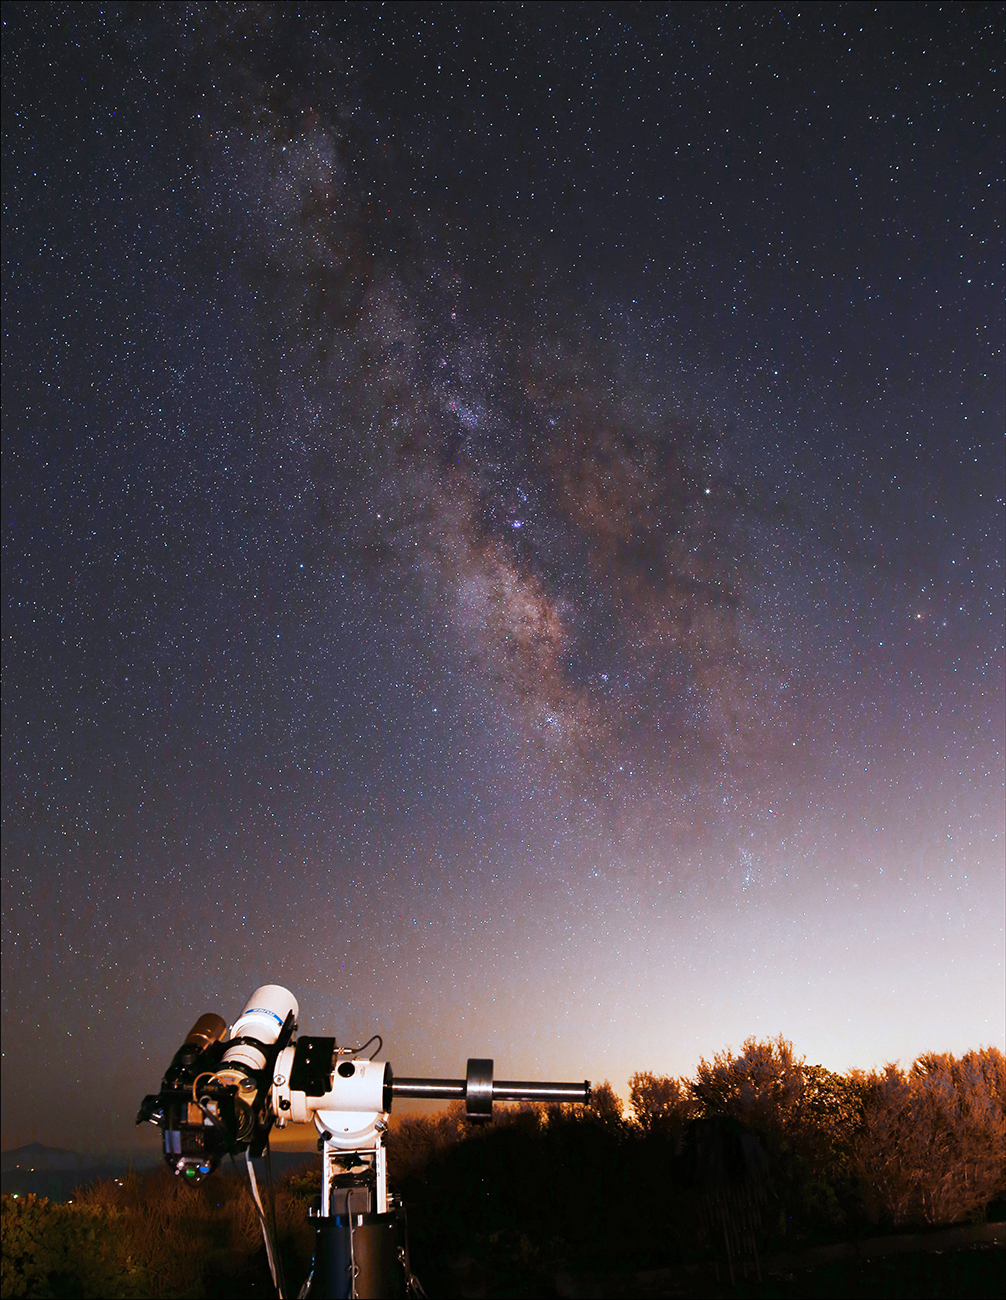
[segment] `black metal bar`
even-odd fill
[[[576,1103],[585,1104],[590,1101],[591,1089],[590,1083],[514,1081],[504,1080],[493,1080],[493,1101],[525,1101],[551,1103]]]
[[[391,1085],[392,1097],[426,1098],[431,1099],[464,1100],[466,1085],[464,1080],[409,1078],[394,1077]]]
[[[494,1080],[492,1087],[493,1101],[534,1101],[546,1103],[573,1103],[586,1104],[590,1098],[590,1083]],[[410,1078],[394,1077],[391,1087],[393,1097],[453,1100],[464,1100],[466,1096],[466,1080]]]

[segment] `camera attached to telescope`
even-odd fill
[[[143,1098],[136,1123],[153,1122],[162,1129],[164,1157],[169,1167],[188,1183],[199,1183],[217,1168],[224,1155],[245,1154],[276,1288],[283,1298],[282,1275],[258,1194],[251,1158],[267,1153],[270,1129],[292,1123],[313,1123],[318,1131],[323,1170],[315,1266],[301,1295],[315,1297],[391,1297],[422,1293],[409,1269],[404,1212],[388,1189],[384,1138],[394,1098],[463,1100],[469,1120],[490,1121],[496,1100],[586,1104],[590,1098],[590,1084],[494,1080],[492,1059],[469,1058],[464,1079],[396,1078],[389,1064],[375,1059],[382,1045],[378,1035],[359,1048],[340,1049],[334,1037],[297,1037],[298,1003],[292,994],[281,986],[267,985],[256,990],[229,1031],[219,1014],[200,1015],[165,1071],[159,1092]],[[370,1057],[364,1054],[374,1042],[378,1045]]]
[[[284,999],[274,995],[286,991],[270,987],[257,991],[266,995],[252,999],[224,1042],[228,1024],[218,1014],[204,1014],[196,1021],[165,1072],[159,1093],[144,1097],[136,1122],[151,1122],[162,1128],[165,1160],[173,1171],[193,1183],[201,1181],[219,1165],[222,1156],[250,1150],[253,1156],[261,1155],[274,1120],[268,1101],[276,1058],[296,1031],[296,1003],[288,993]],[[281,1016],[280,1011],[285,1001],[293,1002]]]

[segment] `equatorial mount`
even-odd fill
[[[291,1123],[313,1123],[318,1131],[323,1170],[314,1271],[300,1295],[315,1297],[393,1297],[422,1293],[409,1269],[404,1210],[388,1189],[384,1137],[395,1098],[463,1101],[468,1120],[490,1122],[495,1102],[588,1103],[590,1082],[571,1083],[495,1080],[492,1059],[469,1058],[464,1079],[395,1077],[389,1063],[362,1055],[367,1047],[340,1050],[334,1037],[296,1037],[298,1005],[292,994],[278,985],[258,988],[230,1029],[219,1015],[201,1015],[165,1072],[159,1093],[144,1098],[136,1122],[152,1122],[162,1128],[166,1163],[188,1182],[199,1182],[216,1168],[224,1155],[244,1153],[278,1293],[284,1295],[282,1275],[261,1204],[251,1159],[267,1152],[270,1130]]]

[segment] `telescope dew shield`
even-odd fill
[[[292,1014],[295,1021],[299,1013],[299,1006],[293,994],[280,986],[266,984],[255,991],[231,1030],[231,1044],[225,1049],[216,1077],[221,1083],[236,1083],[240,1094],[254,1093],[257,1085],[248,1077],[264,1069],[267,1063],[266,1049],[275,1043],[288,1015]]]
[[[296,1021],[299,1013],[298,1001],[293,994],[280,986],[268,985],[259,988],[253,993],[240,1016],[231,1029],[230,1039],[249,1037],[266,1046],[274,1044],[288,1015],[292,1012]],[[225,1059],[229,1059],[225,1052]]]

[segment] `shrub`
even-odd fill
[[[730,1049],[716,1055],[712,1064],[701,1058],[695,1079],[690,1086],[690,1091],[706,1114],[727,1114],[760,1124],[777,1125],[798,1099],[804,1086],[799,1064],[794,1057],[791,1043],[781,1037],[760,1043],[754,1036],[745,1041],[741,1056],[734,1056]]]
[[[5,1297],[45,1297],[69,1292],[84,1297],[141,1297],[148,1294],[147,1281],[141,1266],[131,1255],[122,1217],[101,1207],[60,1204],[41,1197],[4,1195],[0,1212],[0,1246],[2,1250],[2,1271],[0,1293]]]
[[[851,1153],[852,1141],[863,1119],[864,1086],[861,1076],[842,1077],[819,1065],[809,1066],[794,1057],[791,1044],[781,1037],[768,1041],[746,1040],[740,1057],[732,1057],[729,1052],[716,1055],[712,1064],[702,1060],[690,1092],[706,1114],[729,1114],[759,1132],[788,1140],[816,1167],[846,1167]]]
[[[644,1135],[677,1138],[688,1123],[698,1113],[686,1082],[673,1077],[655,1075],[649,1072],[638,1072],[630,1078],[630,1102],[635,1122]]]
[[[407,1117],[400,1120],[393,1119],[387,1142],[389,1176],[392,1184],[398,1184],[410,1178],[421,1176],[428,1163],[471,1133],[471,1129],[465,1119],[464,1102],[452,1102],[442,1114],[426,1117]]]
[[[623,1121],[623,1104],[620,1098],[614,1091],[609,1081],[605,1081],[593,1087],[589,1107],[590,1113],[605,1123],[619,1126]]]
[[[981,1216],[987,1204],[1006,1189],[1006,1060],[996,1048],[987,1048],[956,1059],[951,1054],[931,1054],[919,1058],[908,1073],[890,1063],[881,1074],[866,1075],[864,1122],[854,1150],[854,1162],[867,1212],[874,1221],[888,1219],[896,1225],[948,1223]]]
[[[432,1152],[420,1175],[399,1186],[408,1207],[414,1267],[427,1284],[477,1246],[485,1256],[499,1288],[505,1290],[511,1283],[499,1273],[501,1257],[509,1255],[532,1273],[541,1261],[563,1255],[583,1259],[608,1250],[609,1240],[624,1248],[626,1220],[631,1220],[633,1185],[620,1158],[623,1145],[623,1128],[579,1107],[553,1106],[500,1107],[493,1125],[465,1126],[463,1137]]]
[[[244,1179],[223,1173],[194,1188],[163,1170],[99,1182],[75,1195],[74,1203],[62,1205],[32,1197],[3,1197],[3,1296],[75,1295],[101,1297],[152,1297],[156,1300],[270,1292],[270,1287],[258,1213]],[[280,1184],[275,1197],[277,1240],[285,1270],[290,1278],[306,1276],[315,1237],[299,1187]]]
[[[779,1228],[786,1233],[792,1227],[805,1230],[832,1229],[861,1214],[855,1196],[851,1167],[853,1141],[862,1121],[863,1083],[857,1076],[844,1078],[818,1065],[808,1066],[794,1055],[792,1044],[780,1036],[774,1040],[747,1039],[739,1057],[728,1051],[717,1055],[712,1063],[702,1060],[689,1090],[705,1115],[726,1115],[737,1119],[760,1136],[771,1159],[776,1190],[784,1206]]]
[[[1006,1058],[997,1050],[921,1056],[907,1073],[892,1064],[879,1074],[840,1076],[796,1058],[783,1038],[765,1042],[749,1038],[738,1055],[727,1051],[701,1063],[692,1082],[639,1071],[630,1080],[631,1124],[609,1083],[597,1087],[591,1106],[498,1105],[494,1125],[469,1125],[459,1102],[437,1116],[393,1121],[388,1144],[390,1182],[407,1200],[417,1273],[447,1278],[457,1261],[481,1249],[502,1293],[516,1283],[503,1264],[550,1284],[552,1263],[562,1257],[605,1267],[695,1258],[703,1215],[710,1245],[724,1228],[754,1238],[762,1210],[774,1222],[778,1207],[756,1177],[720,1196],[710,1179],[684,1178],[689,1142],[680,1143],[690,1121],[705,1116],[731,1117],[690,1131],[694,1158],[703,1133],[726,1132],[735,1119],[758,1136],[770,1163],[773,1189],[785,1208],[781,1222],[802,1230],[834,1229],[866,1216],[872,1221],[938,1223],[980,1217],[989,1201],[1006,1193]],[[97,1183],[65,1206],[36,1197],[3,1197],[3,1297],[64,1295],[162,1298],[271,1293],[257,1213],[244,1178],[222,1173],[195,1188],[164,1170]],[[280,1180],[275,1197],[278,1241],[291,1291],[307,1271],[315,1236],[305,1205],[320,1189],[320,1169],[314,1164]]]

